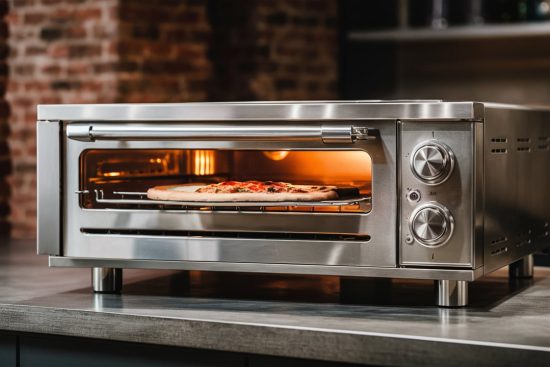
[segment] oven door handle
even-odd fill
[[[107,123],[95,124],[74,123],[67,125],[66,129],[67,137],[74,140],[89,142],[100,140],[108,140],[131,141],[138,140],[143,141],[166,140],[226,141],[321,141],[325,143],[348,144],[360,140],[375,139],[375,130],[367,127],[348,125],[254,125],[226,125],[214,124],[210,125],[176,124],[111,124]]]

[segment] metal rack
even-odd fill
[[[106,198],[104,190],[95,189],[94,191],[94,198],[97,203],[119,206],[131,205],[144,206],[155,206],[163,208],[167,207],[175,209],[182,209],[186,210],[206,207],[211,208],[234,208],[239,211],[241,207],[246,208],[260,208],[261,211],[266,207],[317,207],[340,206],[338,207],[368,204],[372,201],[369,196],[363,197],[354,197],[337,200],[315,201],[289,201],[277,202],[238,201],[229,202],[225,201],[221,202],[211,201],[180,201],[152,200],[147,198],[147,192],[141,192],[114,191]],[[91,194],[89,190],[75,192],[80,195]]]

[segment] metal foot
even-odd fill
[[[534,258],[532,254],[526,256],[519,260],[509,265],[509,276],[511,279],[532,278],[534,271]]]
[[[95,293],[119,293],[122,288],[122,269],[118,268],[93,267],[92,270],[92,288]]]
[[[436,300],[437,306],[444,307],[463,307],[467,305],[468,301],[468,284],[466,281],[448,280],[435,280],[436,292]]]

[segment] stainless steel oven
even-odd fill
[[[430,101],[338,101],[229,103],[62,105],[38,105],[38,253],[50,255],[50,266],[92,267],[95,291],[111,291],[119,289],[122,268],[168,268],[173,269],[339,275],[343,277],[398,277],[436,280],[438,305],[459,306],[467,303],[467,282],[509,264],[517,276],[528,275],[532,269],[531,253],[549,245],[550,207],[547,203],[550,185],[550,110],[470,102]],[[155,185],[183,183],[207,183],[254,179],[355,188],[333,200],[314,202],[177,202],[146,199],[145,191]]]

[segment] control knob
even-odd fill
[[[454,154],[448,146],[442,143],[431,140],[433,141],[424,142],[415,147],[411,156],[410,164],[413,174],[421,181],[429,185],[434,185],[442,183],[447,180],[453,170],[455,162]]]
[[[435,202],[430,202],[416,208],[411,215],[409,223],[409,228],[415,240],[424,246],[435,247],[445,244],[451,238],[454,228],[454,220],[448,209],[441,205]]]

